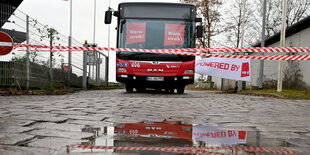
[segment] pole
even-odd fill
[[[256,131],[256,147],[260,147],[260,132],[257,128]]]
[[[104,62],[106,62],[105,67],[106,65],[105,70],[105,86],[108,87],[108,71],[109,61],[109,57],[106,57],[106,61]]]
[[[72,1],[74,0],[70,0],[70,37],[72,37]]]
[[[53,77],[52,70],[53,72],[52,68],[53,54],[53,48],[52,50],[53,42],[53,35],[51,31],[50,33],[50,48],[51,46],[50,51],[50,62],[49,64],[50,76],[51,83],[53,81]]]
[[[90,83],[91,79],[91,65],[90,60],[91,58],[90,57],[92,56],[89,55],[86,57],[90,58],[87,60],[89,61],[85,63],[88,65],[88,83]]]
[[[263,9],[263,19],[262,23],[263,23],[262,27],[261,42],[261,47],[265,47],[265,34],[266,18],[266,0],[264,0]],[[260,60],[260,65],[259,78],[259,82],[258,87],[259,89],[263,89],[263,78],[264,64],[264,60]],[[262,57],[264,54],[262,51],[261,53]]]
[[[95,74],[94,76],[95,67],[94,69],[95,64],[96,54],[95,55],[96,51],[93,51],[93,56],[92,56],[94,60],[93,59],[92,68],[92,77],[95,81]]]
[[[286,8],[287,2],[286,0],[282,0],[282,18],[281,31],[280,46],[283,47],[285,46],[285,36],[286,20]],[[283,74],[283,60],[280,60],[278,70],[278,77],[277,90],[278,92],[282,92],[282,88]]]
[[[27,77],[26,89],[29,89],[30,75],[30,70],[29,55],[30,55],[29,51],[29,47],[27,47],[26,60],[26,79]],[[27,14],[26,19],[26,43],[29,44],[29,17]]]
[[[97,53],[97,58],[99,59],[96,59],[96,65],[97,63],[96,70],[97,68],[96,74],[97,86],[100,86],[100,53]]]
[[[242,16],[242,27],[241,38],[241,42],[240,47],[241,49],[244,45],[244,33],[245,29],[244,31],[245,23],[245,14],[246,0],[243,0]],[[241,81],[236,82],[238,83],[238,87],[237,91],[240,92],[242,89],[242,84],[243,82]]]
[[[99,62],[95,61],[97,60],[97,51],[94,51],[94,55],[95,53],[94,57],[95,59],[94,58],[93,71],[93,77],[97,82],[98,80],[98,75],[97,77],[98,71],[98,65],[97,63]],[[95,45],[95,38],[96,24],[96,0],[94,0],[94,25],[93,38],[93,42]],[[96,72],[96,76],[94,76],[94,72]],[[96,65],[96,70],[94,69],[95,67]]]
[[[68,84],[70,87],[70,81],[72,70],[72,61],[71,63],[72,57],[72,53],[71,49],[68,51]],[[68,41],[68,46],[72,47],[70,46],[72,46],[72,40],[71,36],[69,36]]]
[[[105,70],[105,86],[108,87],[108,81],[109,77],[108,79],[109,73],[109,52],[110,52],[109,50],[106,58],[106,59],[105,63],[106,61],[105,67],[106,65]],[[110,50],[110,23],[108,26],[108,47]],[[109,7],[110,9],[111,1],[111,0],[109,0]]]
[[[244,33],[245,29],[244,31],[245,23],[245,11],[246,7],[245,9],[246,5],[246,0],[243,0],[243,4],[242,15],[242,30],[241,34],[242,32],[241,37],[241,43],[240,47],[243,47],[244,45]]]
[[[87,51],[84,50],[83,53],[83,74],[82,87],[85,88],[87,87]],[[84,44],[84,48],[85,47],[88,45]]]
[[[94,25],[93,38],[93,43],[95,43],[95,37],[96,23],[96,0],[94,0]]]
[[[70,76],[72,72],[72,52],[71,48],[68,52],[68,76],[69,86],[70,84],[70,78],[71,78]],[[72,1],[74,0],[70,0],[70,30],[69,43],[70,48],[72,45]]]

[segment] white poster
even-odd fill
[[[216,144],[221,145],[231,145],[242,144],[246,144],[247,131],[229,130],[223,130],[217,127],[212,126],[208,126],[198,125],[193,127],[192,135],[193,139],[200,141],[204,141],[204,142]]]
[[[251,67],[250,60],[244,59],[237,59],[221,58],[209,57],[211,58],[206,58],[196,61],[196,65],[195,69],[196,73],[200,74],[213,76],[228,79],[246,81],[251,81]]]

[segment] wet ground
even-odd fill
[[[284,149],[288,151],[294,150],[302,154],[310,154],[310,100],[288,100],[262,97],[227,94],[205,91],[187,91],[183,94],[166,94],[150,92],[140,93],[127,93],[123,90],[105,90],[103,91],[84,91],[68,95],[56,96],[0,96],[0,154],[66,154],[67,150],[66,145],[70,145],[70,154],[79,154],[83,152],[96,154],[98,152],[106,154],[173,154],[180,153],[191,154],[211,152],[220,152],[228,154],[251,153],[257,147],[270,149],[262,152],[263,154]],[[149,147],[158,147],[156,151],[140,151],[144,149],[152,149]],[[203,146],[204,150],[194,150],[198,146]],[[245,145],[253,147],[241,150]],[[236,148],[227,149],[223,147],[232,146]],[[102,146],[97,149],[91,145]],[[210,147],[222,147],[219,149],[214,149]],[[112,146],[109,148],[101,148],[104,146]],[[119,146],[128,146],[123,149]]]

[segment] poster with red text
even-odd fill
[[[140,43],[145,42],[145,37],[146,23],[144,22],[129,22],[125,25],[127,25],[126,32],[126,45],[131,44]]]
[[[165,33],[164,42],[164,46],[175,45],[183,45],[184,43],[184,33],[185,25],[179,24],[165,24]]]
[[[244,59],[235,59],[223,58],[209,57],[211,58],[206,58],[196,61],[195,71],[200,74],[213,76],[227,79],[236,80],[247,81],[251,81],[251,67],[250,60]]]
[[[247,132],[246,131],[234,130],[229,130],[221,129],[220,127],[212,126],[198,125],[193,127],[192,136],[192,138],[199,141],[203,141],[207,143],[210,143],[222,145],[229,145],[246,144],[247,134]]]

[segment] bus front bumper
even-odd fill
[[[190,84],[193,84],[194,82],[194,76],[182,76],[166,77],[160,77],[160,79],[152,79],[152,81],[149,77],[145,76],[124,75],[123,75],[117,75],[116,80],[119,82],[132,85],[133,87],[137,86],[137,87],[154,88],[175,88],[179,86]],[[156,80],[160,80],[161,81],[156,81]]]

